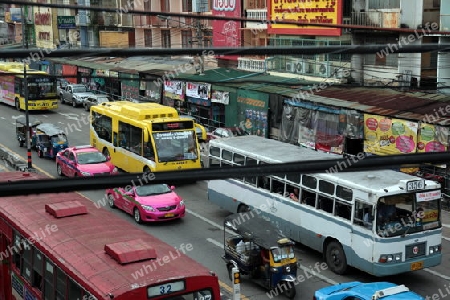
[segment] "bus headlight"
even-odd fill
[[[152,212],[156,211],[152,206],[146,205],[141,205],[144,210],[148,211],[152,211]]]
[[[380,255],[379,261],[377,262],[382,263],[386,263],[399,262],[401,261],[402,253],[397,253],[393,254],[384,254]]]
[[[435,246],[430,246],[429,249],[429,253],[430,255],[438,253],[442,252],[441,251],[441,245],[437,245]]]

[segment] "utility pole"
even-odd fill
[[[26,30],[26,27],[25,14],[24,10],[25,8],[23,5],[21,8],[21,13],[22,31],[22,48],[27,49],[28,49],[27,28]]]
[[[196,32],[197,48],[202,48],[203,46],[203,33],[201,19],[199,18],[197,18],[195,28],[196,28]],[[199,75],[204,75],[204,58],[203,54],[199,54],[198,53],[200,62],[199,67]],[[198,13],[197,11],[197,15],[200,15],[199,11]]]
[[[26,136],[27,150],[27,154],[28,170],[32,170],[32,162],[31,147],[30,138],[31,140],[30,127],[29,115],[28,104],[28,83],[26,67],[27,68],[26,62],[27,61],[23,60],[24,74],[24,88],[25,108]]]

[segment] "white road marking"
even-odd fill
[[[446,224],[442,224],[443,227],[450,228],[450,225]]]
[[[223,243],[221,243],[211,238],[207,238],[207,241],[223,249],[224,247],[223,248]]]
[[[449,238],[442,236],[442,240],[443,239],[447,241],[450,241],[450,238]]]
[[[436,271],[431,270],[427,268],[424,268],[426,269],[422,269],[425,271],[436,276],[446,280],[448,281],[450,280],[450,276],[444,275]]]
[[[59,114],[66,117],[68,119],[75,120],[79,120],[80,118],[79,114],[73,113],[66,113],[56,112]]]

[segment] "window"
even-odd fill
[[[231,152],[227,150],[223,150],[222,153],[222,159],[225,160],[232,162],[232,152]]]
[[[151,0],[146,0],[148,1],[144,1],[144,11],[148,11],[147,12],[152,10],[151,6],[152,2]]]
[[[28,240],[22,240],[23,247],[22,262],[21,270],[20,274],[30,283],[31,283],[32,277],[32,249],[27,241]]]
[[[144,29],[144,46],[147,47],[152,47],[152,30],[150,29]],[[143,2],[146,4],[149,2]]]
[[[342,202],[336,201],[335,202],[335,215],[342,218],[349,220],[351,219],[351,210],[352,208],[350,204]]]
[[[352,201],[352,190],[348,188],[338,185],[336,187],[336,196],[344,200],[348,201]]]
[[[53,263],[46,259],[45,263],[44,284],[44,300],[54,300],[55,298],[54,277],[54,267]]]
[[[233,161],[235,164],[240,165],[244,165],[245,157],[239,154],[234,154]]]
[[[143,143],[142,145],[143,138],[142,129],[119,121],[119,146],[139,155],[142,155],[142,149]]]
[[[355,207],[353,223],[360,226],[364,227],[368,229],[372,229],[373,217],[373,206],[369,204],[359,201],[355,201]]]
[[[22,81],[20,78],[15,78],[14,92],[21,95],[22,96],[23,96],[22,92],[24,83]]]
[[[33,247],[34,248],[33,259],[33,273],[32,277],[33,283],[32,281],[32,286],[42,291],[43,285],[43,256],[41,252]]]
[[[319,183],[319,191],[330,195],[334,195],[335,189],[335,188],[334,184],[328,182],[323,180],[320,180]]]
[[[300,174],[294,174],[290,173],[286,175],[286,179],[289,181],[296,183],[300,183],[300,176],[301,178]]]
[[[330,198],[319,195],[318,208],[324,211],[329,213],[333,213],[333,208],[334,200]]]
[[[112,120],[111,118],[101,114],[94,112],[93,111],[92,118],[92,124],[95,132],[97,133],[98,137],[107,141],[111,142],[112,134]]]
[[[21,261],[23,250],[23,244],[21,243],[22,239],[22,236],[18,233],[15,230],[14,233],[14,238],[13,236],[14,245],[11,249],[13,257],[13,262],[17,269],[20,270],[21,270],[22,261]]]
[[[192,1],[194,0],[182,0],[182,12],[192,12]]]
[[[271,186],[271,190],[269,190],[273,193],[276,193],[282,195],[284,195],[285,189],[285,184],[282,180],[272,177]]]
[[[312,189],[316,189],[317,187],[317,179],[314,177],[306,175],[302,175],[302,185],[304,185],[304,186]]]
[[[433,8],[439,8],[441,5],[441,0],[433,0]]]
[[[304,189],[302,189],[301,194],[301,203],[314,207],[316,206],[316,193],[308,191]]]
[[[161,43],[163,48],[171,48],[171,39],[170,30],[161,30]]]
[[[214,147],[210,147],[209,151],[211,156],[214,156],[219,158],[220,156],[220,148]]]
[[[58,300],[62,299],[60,300],[66,299],[66,284],[67,286],[66,279],[66,275],[60,268],[56,267],[56,299]]]
[[[257,187],[260,188],[265,189],[270,191],[270,177],[266,176],[259,176],[258,179]]]
[[[245,182],[248,183],[252,184],[252,185],[256,186],[257,178],[257,176],[252,176],[250,177],[245,177]],[[248,166],[257,166],[257,160],[250,158],[247,157],[246,160],[245,165]]]
[[[182,32],[181,30],[182,42],[182,48],[192,48],[192,31],[190,30],[183,30]]]
[[[170,0],[160,0],[161,2],[160,1],[161,12],[170,12]]]
[[[82,299],[82,290],[80,286],[72,280],[70,279],[68,280],[69,282],[68,299],[71,300],[77,300]]]

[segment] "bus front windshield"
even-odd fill
[[[193,130],[187,130],[185,131],[169,131],[153,133],[153,138],[155,142],[157,155],[159,162],[166,162],[184,160],[194,160],[198,159],[198,155],[196,143],[196,138]]]
[[[57,92],[56,84],[54,80],[46,82],[33,82],[28,84],[29,88],[28,93],[28,99],[31,100],[35,100],[44,99],[56,96]]]
[[[273,256],[274,262],[274,263],[278,263],[286,259],[291,259],[295,257],[294,250],[292,246],[283,246],[285,247],[276,248],[271,250]]]
[[[428,230],[440,227],[440,196],[433,196],[433,194],[440,194],[439,191],[424,193],[412,193],[402,194],[380,198],[377,205],[376,222],[376,226],[377,234],[382,237],[391,237]],[[430,194],[430,196],[424,197],[419,195]]]

